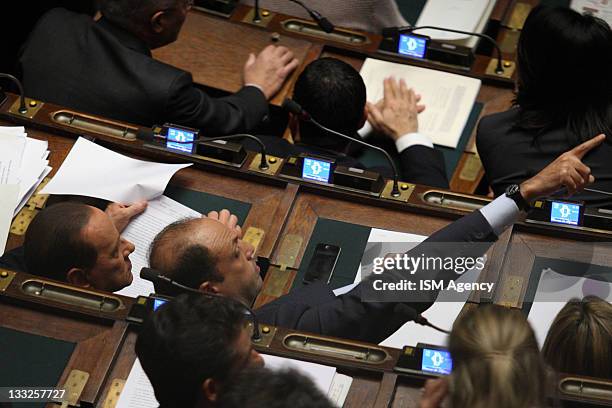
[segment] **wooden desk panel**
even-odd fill
[[[257,53],[270,44],[282,45],[291,49],[301,64],[306,58],[308,53],[312,46],[310,42],[285,36],[281,36],[280,40],[275,42],[271,38],[272,33],[244,24],[232,23],[226,20],[197,11],[190,11],[177,41],[169,45],[153,51],[153,56],[161,61],[192,73],[194,82],[198,84],[232,93],[238,91],[243,83],[242,78],[244,65],[250,53]],[[293,74],[271,103],[280,106],[300,71],[299,67]]]

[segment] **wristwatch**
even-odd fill
[[[528,211],[531,207],[530,205],[524,198],[521,194],[520,187],[518,184],[513,184],[508,186],[505,192],[506,196],[511,199],[515,202],[520,211]]]

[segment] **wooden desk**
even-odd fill
[[[231,23],[225,20],[196,11],[192,11],[188,15],[178,40],[172,44],[153,51],[153,56],[161,61],[192,73],[195,83],[231,93],[238,91],[242,85],[243,67],[248,58],[250,53],[258,53],[268,45],[273,44],[285,46],[292,50],[302,66],[310,62],[309,52],[316,47],[308,41],[283,36],[277,41],[272,40],[271,33],[252,26]],[[299,66],[271,102],[274,105],[280,106],[292,87],[301,69]]]

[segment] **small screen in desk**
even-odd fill
[[[155,311],[161,306],[167,302],[167,300],[166,299],[154,298],[153,301],[153,311]]]
[[[331,170],[331,163],[326,161],[309,158],[304,158],[302,174],[302,178],[305,179],[328,183],[330,178]]]
[[[450,353],[448,351],[423,348],[422,360],[421,369],[424,372],[447,375],[451,373],[452,369],[452,361]]]
[[[189,153],[193,153],[193,143],[186,143],[189,142],[193,142],[195,139],[195,133],[182,129],[168,127],[167,136],[167,140],[166,144],[167,148],[181,151]]]
[[[424,58],[426,53],[427,47],[427,37],[412,35],[400,34],[399,38],[398,47],[398,53],[400,54],[418,58]]]
[[[580,216],[581,204],[562,202],[552,201],[551,205],[550,222],[563,224],[570,225],[579,225]]]

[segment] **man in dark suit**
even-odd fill
[[[43,16],[25,44],[20,60],[25,92],[30,97],[107,117],[147,126],[169,122],[201,129],[208,135],[237,133],[252,130],[268,113],[268,100],[279,90],[287,76],[299,64],[287,47],[269,46],[256,56],[252,53],[243,68],[244,85],[237,93],[227,97],[215,99],[208,96],[193,84],[191,74],[151,58],[151,50],[171,43],[176,40],[193,0],[102,0],[99,5],[102,17],[95,22],[89,16],[76,14],[63,9],[54,9]]]
[[[211,214],[207,217],[177,222],[165,228],[155,239],[150,249],[150,266],[173,280],[200,291],[226,295],[251,305],[263,285],[252,246],[241,239],[241,231],[236,225],[237,219],[224,210],[219,214]],[[435,292],[411,292],[410,303],[398,303],[385,296],[389,293],[379,292],[375,301],[363,301],[362,297],[373,298],[376,280],[394,284],[407,280],[418,281],[423,275],[391,270],[381,275],[368,277],[348,293],[336,297],[328,285],[314,283],[285,295],[255,311],[261,322],[317,333],[378,343],[389,336],[414,315],[427,309],[435,299]],[[539,173],[515,188],[513,192],[502,196],[481,209],[454,222],[431,236],[409,253],[418,256],[423,252],[430,256],[453,257],[482,256],[487,248],[504,230],[515,222],[521,210],[525,210],[529,202],[552,193],[563,187],[573,186],[580,189],[594,180],[580,160],[589,150],[602,143],[603,136],[589,141],[562,155]],[[442,269],[427,271],[427,279],[436,279],[448,282],[459,277],[455,272]],[[162,282],[156,284],[156,292],[169,295],[181,293],[175,287]],[[572,176],[574,172],[580,173],[581,179],[576,186]],[[460,244],[449,246],[436,245],[442,242]]]
[[[370,104],[366,105],[366,87],[360,74],[350,65],[340,60],[332,58],[321,58],[309,64],[299,76],[294,87],[293,99],[318,122],[331,129],[349,136],[358,138],[357,132],[368,120],[374,129],[384,136],[393,140],[399,155],[401,180],[437,187],[449,188],[442,153],[435,149],[431,140],[418,132],[418,121],[417,114],[423,110],[423,106],[418,105],[419,98],[403,81],[397,82],[393,79],[385,79],[385,98],[375,105]],[[322,130],[290,113],[289,126],[295,144],[274,136],[261,136],[269,153],[281,157],[296,156],[302,153],[315,154],[334,158],[338,164],[351,167],[366,168],[351,155],[350,150],[356,144]],[[392,177],[389,169],[371,169],[377,171],[388,177]]]

